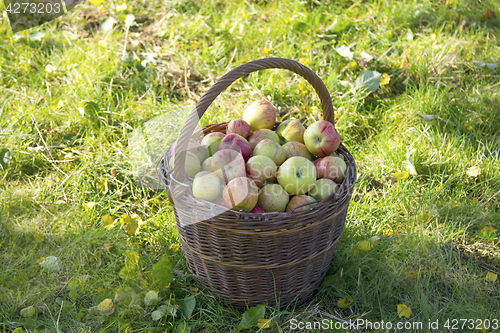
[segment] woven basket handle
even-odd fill
[[[290,70],[306,79],[314,88],[320,99],[323,112],[323,118],[334,124],[334,111],[330,95],[322,80],[313,72],[305,66],[293,60],[281,58],[267,58],[253,61],[246,63],[235,68],[224,75],[203,95],[190,114],[180,133],[178,140],[177,149],[175,149],[175,160],[173,173],[173,177],[177,180],[184,180],[184,164],[187,146],[190,139],[199,121],[207,109],[219,94],[222,92],[236,80],[250,73],[260,70],[277,68]]]

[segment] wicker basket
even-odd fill
[[[180,133],[173,171],[169,169],[170,149],[166,151],[157,168],[159,180],[166,186],[170,201],[173,205],[179,233],[188,268],[198,283],[235,307],[251,306],[265,302],[282,307],[307,300],[314,294],[329,268],[335,247],[343,231],[348,206],[356,178],[356,168],[354,159],[347,149],[341,144],[337,152],[344,157],[348,167],[345,179],[336,193],[322,200],[310,209],[288,213],[272,213],[260,214],[244,213],[231,210],[225,211],[219,206],[193,197],[189,185],[190,181],[183,169],[186,149],[190,138],[200,138],[210,132],[225,132],[227,123],[214,124],[194,131],[199,119],[217,96],[237,79],[257,70],[277,68],[286,69],[301,75],[314,87],[321,100],[324,119],[334,123],[333,107],[330,96],[323,82],[308,68],[293,60],[277,58],[270,58],[250,62],[233,69],[218,80],[202,97],[193,110]],[[185,223],[191,220],[197,223]]]

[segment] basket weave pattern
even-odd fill
[[[277,213],[255,214],[229,210],[196,223],[181,223],[181,221],[200,220],[200,216],[213,216],[214,208],[220,206],[195,198],[192,194],[183,170],[185,151],[189,138],[200,138],[211,132],[225,132],[227,123],[214,124],[195,131],[192,122],[204,113],[215,97],[236,79],[253,71],[269,68],[283,68],[293,71],[306,78],[314,87],[320,98],[325,119],[334,122],[333,109],[328,91],[321,80],[311,71],[297,62],[286,59],[273,58],[259,60],[245,64],[227,73],[201,98],[181,132],[178,142],[180,149],[176,151],[174,170],[169,169],[170,148],[158,163],[158,175],[161,182],[166,186],[170,200],[173,205],[181,242],[189,270],[199,284],[226,301],[237,307],[250,306],[266,302],[270,304],[283,306],[308,299],[312,296],[327,272],[337,243],[343,231],[349,202],[356,177],[356,165],[349,151],[341,144],[337,152],[342,155],[348,167],[345,179],[337,192],[317,203],[309,209],[290,213]]]

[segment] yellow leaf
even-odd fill
[[[143,289],[147,287],[148,287],[149,284],[147,280],[143,279],[142,278],[139,282],[139,285],[141,289]]]
[[[86,211],[88,211],[94,208],[95,204],[95,202],[87,202],[89,203],[84,203],[83,206],[84,206]]]
[[[307,66],[310,62],[309,58],[301,58],[299,61],[302,65]]]
[[[430,35],[430,39],[434,41],[436,40],[436,35],[437,34],[433,33]]]
[[[390,80],[390,76],[386,73],[383,73],[381,76],[380,84],[381,86],[389,84]]]
[[[139,227],[142,222],[141,218],[136,214],[132,214],[131,216],[124,214],[120,217],[120,222],[123,228],[130,236],[134,236],[136,234]]]
[[[139,255],[136,251],[130,250],[128,250],[122,253],[124,254],[122,255],[126,256],[126,261],[130,261],[131,264],[137,265],[139,261]]]
[[[413,270],[408,272],[407,271],[406,277],[412,279],[410,278],[415,278],[417,275],[417,273]]]
[[[398,119],[402,119],[403,117],[404,116],[400,114],[402,113],[396,112],[394,113],[393,113],[389,116],[392,118]]]
[[[373,245],[371,241],[367,240],[362,240],[364,241],[359,241],[357,244],[357,248],[363,251],[370,251],[373,247]]]
[[[347,69],[354,70],[358,67],[358,66],[357,62],[353,61],[350,61],[347,66],[349,68]]]
[[[170,245],[170,249],[174,251],[174,252],[178,252],[180,248],[178,243],[173,243]]]
[[[24,308],[20,311],[20,315],[23,317],[31,317],[36,315],[37,313],[37,309],[35,307],[31,306]]]
[[[392,173],[392,177],[396,179],[401,180],[405,179],[409,177],[409,174],[406,172],[397,172],[393,174]]]
[[[96,6],[100,6],[104,1],[105,0],[90,0],[89,3]]]
[[[98,306],[98,310],[101,315],[107,316],[113,313],[114,311],[114,305],[112,300],[108,298],[106,299],[104,299]]]
[[[98,190],[103,194],[106,194],[108,191],[108,183],[107,179],[102,179],[97,185]]]
[[[190,286],[189,288],[188,286],[189,289],[195,292],[198,292],[199,290],[199,288]]]
[[[408,318],[411,316],[411,311],[410,307],[404,304],[401,304],[397,305],[397,311],[399,318],[405,317]]]
[[[44,257],[40,257],[37,261],[37,263],[39,263],[44,262],[42,261],[46,258]]]
[[[352,304],[353,302],[353,301],[352,297],[348,296],[347,298],[340,298],[337,302],[337,306],[340,308],[345,308]]]
[[[480,231],[480,233],[490,233],[490,232],[494,233],[498,230],[491,227],[487,227],[489,226],[482,228]]]
[[[257,322],[257,326],[260,328],[267,329],[265,328],[270,328],[271,322],[272,324],[271,320],[263,318],[259,318]]]
[[[467,172],[466,172],[469,177],[477,177],[481,172],[481,168],[479,166],[475,166],[468,169],[467,168]]]
[[[116,219],[112,216],[107,214],[102,217],[102,226],[109,230],[111,228],[112,228],[116,221]]]
[[[119,11],[123,11],[127,9],[127,4],[124,2],[120,3],[119,5],[117,5],[116,9],[119,13]]]
[[[257,51],[257,53],[262,54],[267,54],[269,52],[269,48],[264,48],[262,49],[258,48]]]
[[[387,237],[395,235],[394,234],[394,232],[392,228],[388,228],[383,231],[383,236]]]
[[[488,272],[485,277],[485,279],[486,281],[494,283],[497,279],[497,274],[491,273],[493,272]]]
[[[42,234],[38,232],[37,232],[34,234],[35,242],[40,243],[44,240],[44,238],[43,234]]]

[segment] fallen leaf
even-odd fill
[[[497,63],[488,63],[481,61],[473,61],[472,63],[477,67],[487,67],[489,69],[494,69],[498,66]]]
[[[143,223],[141,218],[136,214],[132,214],[131,216],[124,214],[120,217],[120,222],[123,228],[130,236],[134,236],[137,232],[139,228],[139,226]]]
[[[424,119],[424,121],[425,121],[429,122],[434,120],[437,116],[435,115],[418,115]]]
[[[410,176],[409,173],[405,172],[397,172],[392,174],[392,177],[396,179],[401,180],[408,178]]]
[[[92,209],[93,209],[96,204],[95,202],[87,202],[89,203],[84,203],[83,206],[84,206],[86,211],[88,211]]]
[[[112,216],[107,214],[102,217],[102,226],[107,229],[109,230],[110,229],[115,225],[116,219]]]
[[[353,298],[349,296],[345,298],[340,298],[337,302],[337,306],[340,308],[346,308],[354,302]]]
[[[496,16],[496,14],[492,9],[488,9],[485,14],[481,17],[481,20],[494,19]]]
[[[35,232],[34,235],[35,242],[39,243],[43,242],[44,238],[44,235],[43,234],[39,232]]]
[[[480,233],[494,233],[498,230],[491,227],[485,226],[487,227],[483,227],[480,231]]]
[[[144,300],[145,305],[148,306],[152,305],[158,302],[159,301],[158,292],[153,290],[149,290],[145,295]]]
[[[105,0],[90,0],[89,3],[96,6],[100,6],[104,1]]]
[[[249,329],[256,325],[258,321],[259,318],[261,318],[265,317],[265,314],[267,303],[263,303],[265,304],[260,304],[250,308],[243,313],[241,322],[239,324],[237,328],[238,330],[245,329]]]
[[[342,46],[338,47],[335,49],[340,55],[349,60],[352,60],[354,54],[347,45],[340,45]]]
[[[101,23],[100,28],[100,29],[102,33],[106,33],[112,30],[114,25],[116,22],[116,20],[112,17],[108,17]]]
[[[493,272],[488,272],[485,277],[485,279],[486,281],[494,283],[497,279],[497,274],[491,273]]]
[[[470,168],[468,168],[466,172],[469,177],[477,177],[480,173],[481,175],[481,168],[478,166],[474,166]]]
[[[371,241],[369,240],[362,240],[364,241],[359,241],[356,246],[357,246],[358,249],[364,251],[369,251],[373,249],[373,245]]]
[[[263,329],[270,328],[271,322],[272,324],[271,320],[263,318],[259,318],[257,322],[257,325],[258,327]]]
[[[114,304],[112,300],[108,298],[106,298],[98,305],[97,309],[101,315],[108,316],[114,312]]]
[[[403,164],[411,176],[412,175],[417,175],[417,174],[412,158],[413,153],[417,150],[416,149],[412,149],[411,151],[406,154],[405,155],[405,159],[403,162]]]
[[[386,73],[383,73],[381,76],[380,84],[381,86],[389,84],[390,80],[390,76]]]
[[[381,75],[378,71],[374,71],[364,70],[359,76],[356,80],[355,83],[356,88],[363,88],[366,92],[371,93],[377,90],[380,85]]]
[[[36,315],[37,314],[37,310],[34,306],[31,306],[21,309],[20,314],[21,316],[26,318],[28,317],[32,317]]]
[[[399,318],[405,317],[408,318],[411,316],[411,311],[410,307],[404,304],[401,304],[397,305],[397,311]]]
[[[48,271],[53,272],[57,272],[61,270],[62,268],[62,264],[58,257],[52,256],[48,256],[43,259],[39,264],[41,267]]]
[[[414,270],[407,272],[406,277],[412,279],[412,278],[416,278],[417,274]]]
[[[355,58],[359,61],[370,62],[374,57],[367,53],[368,52],[362,51],[359,57]]]

